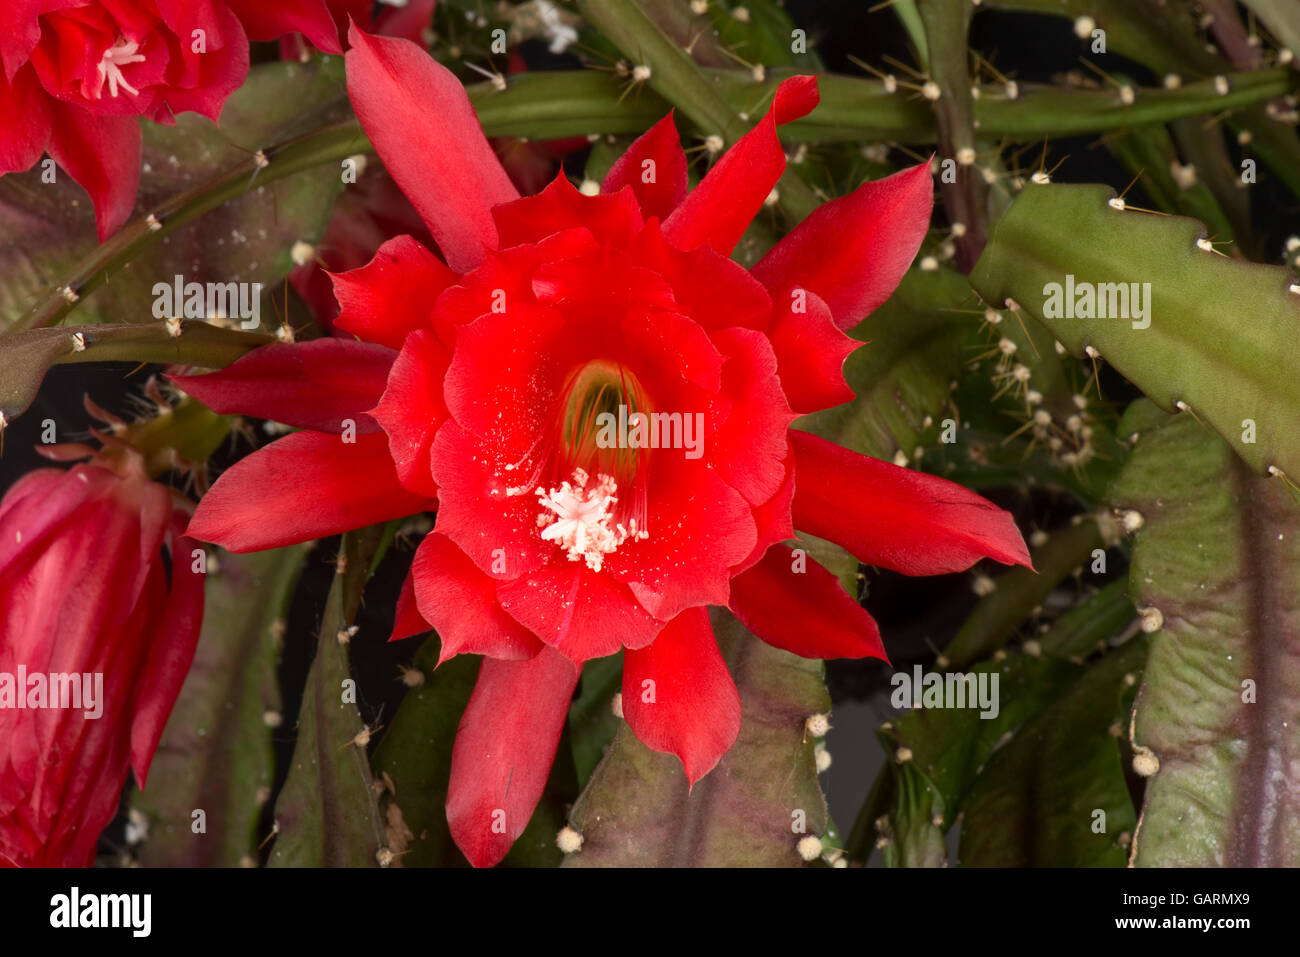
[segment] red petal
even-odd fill
[[[359,120],[389,172],[419,212],[452,269],[464,273],[478,265],[486,250],[497,248],[497,232],[490,211],[493,206],[519,197],[492,151],[459,79],[410,41],[370,36],[353,25],[349,32],[350,51],[346,54],[348,91]]]
[[[498,601],[495,580],[479,570],[472,560],[446,536],[434,532],[426,535],[417,552],[412,569],[415,593],[420,613],[438,633],[441,643],[440,662],[461,653],[482,654],[496,659],[515,660],[532,658],[543,650],[543,643],[526,628],[509,616]]]
[[[3,77],[10,80],[28,59],[32,51],[40,41],[42,30],[39,18],[33,14],[35,8],[32,2],[22,3],[11,2],[0,4],[0,62],[3,66]]]
[[[785,169],[786,159],[776,132],[777,125],[799,118],[814,108],[818,101],[816,79],[799,75],[786,79],[778,87],[773,106],[763,120],[733,145],[664,223],[664,236],[681,249],[691,249],[706,243],[724,256],[729,256],[747,227],[761,208]]]
[[[535,245],[524,245],[488,254],[483,263],[471,273],[463,277],[438,298],[433,317],[435,331],[441,340],[450,347],[458,342],[458,329],[483,316],[500,313],[501,309],[532,299],[532,273],[543,264],[575,257],[598,248],[594,238],[586,228],[575,228],[558,233]]]
[[[539,436],[545,432],[566,376],[583,357],[582,342],[574,335],[562,311],[518,299],[508,305],[508,312],[486,315],[459,329],[455,348],[444,385],[444,396],[451,416],[467,431],[496,448],[508,463],[520,460],[534,449]]]
[[[112,489],[116,481],[115,473],[100,467],[77,467],[72,472],[82,477],[77,481],[64,481],[68,473],[61,469],[45,468],[31,471],[17,480],[0,501],[0,521],[5,529],[21,530],[22,534],[0,534],[0,573],[5,572],[15,561],[37,549],[43,550],[65,533],[68,526],[85,507]]]
[[[378,403],[396,356],[389,348],[350,340],[327,338],[292,344],[273,343],[254,350],[222,370],[202,375],[178,375],[170,378],[184,391],[218,413],[248,415],[273,420],[297,428],[336,433],[342,431],[344,420],[352,419],[358,432],[375,432],[378,426],[368,413]]]
[[[408,333],[416,329],[431,328],[433,307],[442,292],[459,278],[419,242],[410,236],[402,235],[384,242],[367,265],[331,276],[340,312],[334,323],[337,327],[362,339],[400,349]]]
[[[451,832],[456,844],[475,867],[491,867],[500,861],[527,825],[542,794],[568,714],[579,673],[568,659],[552,650],[545,650],[527,662],[484,659],[474,690],[461,721],[453,750],[446,810]]]
[[[636,196],[632,191],[603,195],[588,196],[581,193],[562,172],[543,191],[535,195],[521,198],[494,208],[492,212],[502,250],[519,245],[537,243],[554,234],[577,227],[586,228],[602,244],[607,243],[625,249],[642,226],[643,220]]]
[[[555,550],[555,546],[540,539],[536,524],[539,507],[534,493],[507,495],[508,485],[500,476],[519,475],[520,485],[527,480],[523,471],[506,471],[515,457],[507,455],[496,445],[478,440],[450,420],[436,434],[431,454],[433,477],[440,489],[436,530],[450,538],[469,555],[480,569],[497,577],[514,577],[540,566]],[[494,567],[505,570],[492,573]]]
[[[0,571],[0,671],[13,674],[20,662],[31,671],[109,674],[104,687],[102,720],[85,720],[77,709],[0,710],[0,852],[20,863],[89,866],[99,832],[112,819],[133,753],[142,768],[141,735],[160,723],[161,697],[188,666],[178,659],[192,652],[198,614],[172,616],[173,633],[166,630],[163,614],[169,603],[161,551],[173,510],[168,490],[147,480],[138,462],[122,476],[96,465],[81,465],[52,477],[49,469],[19,486],[17,508],[3,503],[5,539],[17,539],[12,530],[31,531],[35,525],[20,514],[38,491],[47,508],[64,508],[84,496],[63,531],[42,542],[24,537],[23,552]],[[202,601],[193,582],[172,606],[194,610],[189,598]],[[59,496],[58,484],[81,486],[71,497]],[[164,638],[174,644],[175,658],[156,643]],[[133,737],[132,725],[140,708],[145,717]],[[167,673],[154,679],[148,674],[157,664]],[[56,523],[43,515],[47,528]]]
[[[846,593],[835,576],[804,553],[797,560],[789,546],[778,544],[771,547],[760,562],[732,580],[731,610],[748,629],[768,644],[806,658],[853,658],[874,657],[888,661],[875,620]]]
[[[446,419],[447,412],[443,397],[443,381],[451,357],[430,330],[417,330],[410,335],[392,366],[382,398],[371,412],[388,436],[390,452],[402,483],[410,490],[433,497],[438,491],[431,472],[431,447],[437,430]]]
[[[787,454],[784,461],[786,476],[779,490],[769,501],[752,509],[757,532],[757,541],[749,556],[732,569],[733,577],[742,573],[758,562],[772,545],[794,537],[795,533],[791,518],[791,506],[795,486],[793,465],[794,455],[787,445]]]
[[[224,3],[198,4],[185,0],[172,0],[158,5],[167,25],[181,41],[173,50],[167,85],[151,118],[159,122],[172,123],[174,114],[194,110],[216,122],[228,97],[244,83],[249,71],[250,54],[247,34],[240,21]],[[206,39],[206,51],[198,54],[192,50],[192,38],[196,30],[201,30]]]
[[[765,288],[741,266],[705,245],[684,253],[663,238],[659,224],[651,220],[634,240],[631,255],[637,264],[657,272],[668,281],[680,311],[709,331],[736,326],[763,330],[769,327],[773,303]]]
[[[981,558],[990,557],[1002,563],[1031,566],[1028,551],[1011,515],[978,495],[950,481],[900,467],[850,451],[806,432],[790,431],[796,462],[796,490],[793,506],[794,525],[799,529],[842,545],[866,564],[889,568],[907,575],[931,575],[965,570]]]
[[[8,82],[0,71],[0,173],[26,171],[40,159],[46,148],[51,134],[51,112],[50,99],[41,86],[32,67],[25,66],[15,74],[12,84]]]
[[[413,567],[405,579],[396,605],[394,625],[389,641],[397,641],[432,630],[432,625],[426,621],[418,608],[415,589],[415,572]]]
[[[725,605],[729,596],[730,568],[748,557],[757,539],[751,510],[740,494],[709,468],[683,462],[674,458],[659,458],[649,482],[646,526],[650,538],[626,543],[604,559],[604,569],[616,579],[625,583],[648,613],[661,621],[669,620],[687,608],[704,604]]]
[[[877,181],[865,183],[851,194],[822,205],[779,242],[752,270],[753,275],[765,284],[774,296],[793,287],[805,288],[826,300],[840,329],[850,328],[885,301],[893,292],[918,251],[928,228],[933,201],[933,186],[928,162]]]
[[[591,658],[609,656],[624,647],[641,647],[652,642],[664,623],[650,617],[625,586],[602,573],[594,572],[581,563],[567,561],[557,555],[555,559],[517,579],[497,585],[499,600],[510,615],[525,625],[546,643],[578,664]]]
[[[101,242],[128,220],[135,204],[140,175],[141,153],[140,119],[134,117],[102,116],[68,103],[51,99],[51,136],[49,152],[59,165],[88,192],[94,205],[98,235]]]
[[[816,76],[799,75],[787,78],[777,87],[771,112],[774,116],[777,125],[783,125],[803,117],[816,108],[819,102],[819,90]]]
[[[625,186],[630,186],[638,201],[643,216],[664,219],[682,202],[688,191],[687,163],[671,111],[667,116],[636,140],[610,169],[601,186],[602,193],[615,194]]]
[[[541,266],[534,275],[532,287],[539,302],[558,307],[568,322],[570,336],[584,342],[586,357],[619,359],[643,377],[661,377],[666,381],[687,381],[713,393],[721,387],[722,357],[700,324],[680,315],[674,293],[663,276],[636,264],[631,256],[606,246],[591,254]],[[668,396],[657,395],[658,400],[669,405]]]
[[[191,537],[219,544],[234,552],[249,552],[299,543],[423,511],[434,503],[401,487],[389,455],[385,436],[380,433],[357,434],[355,443],[345,443],[340,436],[307,430],[289,435],[245,457],[225,472],[200,502],[186,533]]]
[[[741,724],[741,703],[737,688],[718,649],[706,609],[696,608],[683,612],[667,624],[654,642],[644,649],[625,651],[622,693],[623,713],[636,737],[653,750],[674,754],[680,759],[691,786],[711,770],[737,739]]]
[[[224,0],[243,24],[250,38],[257,41],[270,41],[291,33],[302,33],[315,46],[322,51],[338,54],[343,52],[339,42],[337,28],[324,0],[228,0]]]
[[[796,417],[790,408],[776,375],[777,361],[767,337],[763,333],[741,328],[731,328],[714,333],[712,340],[725,357],[720,401],[728,406],[721,420],[713,424],[709,438],[708,460],[719,475],[751,504],[765,503],[776,493],[786,478],[787,433],[789,425]]]
[[[173,516],[171,535],[171,580],[164,609],[154,635],[131,726],[131,762],[138,785],[145,789],[149,769],[165,727],[192,664],[200,633],[204,609],[204,574],[194,571],[192,553],[200,543],[180,535],[188,516],[177,510]]]
[[[810,290],[790,290],[775,297],[775,320],[768,334],[777,357],[782,386],[793,410],[805,414],[840,405],[853,399],[854,393],[845,380],[842,366],[849,355],[864,344],[847,336],[837,327],[827,304]]]

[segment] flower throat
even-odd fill
[[[646,526],[646,449],[606,440],[607,432],[598,426],[610,416],[626,418],[649,414],[643,391],[635,375],[611,362],[589,362],[570,377],[562,394],[549,460],[536,493],[542,507],[537,520],[543,537],[564,548],[571,561],[585,560],[589,568],[599,571],[605,558],[626,541],[648,538]]]

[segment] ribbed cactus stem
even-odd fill
[[[963,233],[956,238],[958,267],[969,273],[983,248],[988,230],[988,187],[978,166],[971,78],[968,66],[967,37],[973,8],[964,0],[918,0],[918,8],[927,36],[930,76],[941,94],[932,103],[939,134],[939,156],[942,164],[948,163],[949,176],[940,175],[940,190],[950,222],[964,225]]]

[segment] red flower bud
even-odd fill
[[[149,480],[140,455],[124,448],[69,469],[42,469],[24,476],[0,499],[0,866],[87,866],[93,861],[98,835],[114,816],[129,768],[143,788],[154,752],[193,657],[202,618],[204,576],[198,544],[182,535],[188,508],[168,489]]]

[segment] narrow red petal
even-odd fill
[[[534,634],[507,614],[498,600],[495,580],[480,570],[460,548],[444,535],[433,532],[425,536],[416,554],[412,570],[416,598],[420,614],[438,632],[441,642],[440,662],[461,653],[482,654],[496,659],[515,660],[533,658],[545,647]]]
[[[805,553],[797,555],[789,546],[778,544],[769,549],[761,561],[732,581],[731,610],[748,629],[768,644],[806,658],[853,658],[874,657],[888,661],[875,620],[847,594],[833,575]]]
[[[808,289],[828,304],[840,329],[851,328],[886,300],[892,293],[917,254],[928,228],[933,203],[933,185],[928,162],[876,181],[866,183],[850,194],[822,205],[779,242],[752,270],[753,274],[776,296],[793,287]]]
[[[793,514],[795,528],[843,545],[864,563],[888,568],[909,575],[934,575],[965,570],[981,558],[990,557],[1002,563],[1030,566],[1029,553],[1011,515],[982,497],[950,481],[852,452],[806,432],[790,431],[795,454],[796,480]]]
[[[432,312],[439,295],[460,278],[418,241],[409,235],[400,235],[383,243],[367,265],[330,276],[341,311],[334,322],[335,327],[365,340],[400,350],[408,333],[417,329],[432,327]]]
[[[58,164],[88,192],[94,205],[98,235],[101,242],[128,220],[135,205],[141,166],[141,132],[139,118],[100,115],[71,104],[50,99],[51,131],[49,152]]]
[[[777,125],[792,121],[811,111],[818,102],[816,82],[812,77],[799,76],[786,79],[778,88],[772,108],[762,120],[731,147],[663,224],[664,236],[681,249],[689,250],[706,243],[724,256],[729,256],[743,233],[763,205],[785,169],[786,159],[776,132]]]
[[[437,242],[450,267],[464,273],[479,265],[486,250],[497,248],[497,231],[491,215],[492,206],[518,198],[517,192],[492,151],[459,79],[410,41],[370,36],[353,25],[349,32],[350,51],[346,54],[348,91],[359,120],[388,171],[414,205]]]
[[[47,548],[64,535],[74,517],[88,505],[113,488],[116,476],[108,470],[100,467],[78,466],[72,470],[80,477],[79,481],[62,481],[65,471],[53,468],[38,469],[27,473],[17,480],[0,501],[0,521],[6,529],[22,529],[22,535],[10,534],[0,535],[0,574],[30,550]]]
[[[327,432],[341,432],[349,419],[357,432],[375,432],[378,426],[368,413],[378,403],[397,354],[386,347],[348,340],[326,338],[300,343],[273,343],[254,350],[222,370],[201,375],[178,375],[170,378],[184,391],[218,413],[248,415],[280,422],[289,426]]]
[[[484,658],[473,694],[463,715],[453,749],[446,810],[452,836],[471,864],[479,868],[498,864],[527,825],[542,794],[566,720],[579,671],[560,653],[546,649],[530,660],[513,662]]]
[[[668,624],[647,648],[625,651],[622,692],[623,714],[639,740],[655,751],[675,754],[681,760],[687,777],[692,785],[710,771],[736,740],[741,726],[741,704],[739,694],[715,641],[707,610],[699,606],[681,613]]]
[[[427,497],[408,492],[399,482],[382,433],[358,434],[355,443],[344,442],[342,436],[304,430],[287,436],[239,461],[224,473],[201,500],[186,533],[191,537],[218,544],[234,552],[257,551],[306,541],[417,513],[434,505]]]
[[[171,579],[166,602],[150,648],[149,665],[145,672],[131,729],[131,762],[138,786],[146,788],[149,769],[165,727],[192,664],[200,633],[204,609],[204,573],[194,571],[193,553],[200,543],[181,534],[188,516],[178,510],[173,516],[170,540],[172,550]]]
[[[631,187],[639,202],[642,214],[647,217],[667,218],[685,198],[689,185],[686,159],[671,111],[667,116],[636,140],[612,166],[601,185],[602,193],[615,193],[625,186]]]
[[[783,125],[801,118],[805,116],[818,106],[820,96],[818,82],[815,76],[801,75],[787,78],[779,85],[774,97],[772,111],[777,125]]]

